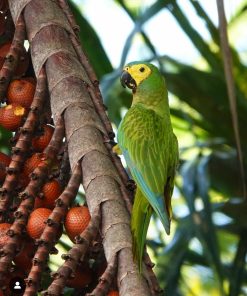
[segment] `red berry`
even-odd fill
[[[87,264],[83,264],[79,266],[78,266],[73,277],[67,280],[66,285],[66,286],[78,289],[80,289],[84,287],[89,284],[92,280],[92,271]]]
[[[115,290],[110,291],[107,295],[108,296],[119,296],[119,292]]]
[[[45,223],[52,211],[50,209],[44,208],[37,208],[39,209],[35,209],[31,214],[28,220],[27,227],[27,232],[31,238],[32,237],[34,239],[39,239],[42,234],[46,225]]]
[[[3,182],[6,176],[6,167],[8,167],[10,163],[11,159],[10,157],[5,154],[1,152],[0,153],[0,182]]]
[[[41,165],[44,160],[45,155],[42,153],[34,153],[32,156],[25,161],[23,169],[23,173],[25,176],[29,176],[34,170],[37,167]]]
[[[0,248],[1,248],[6,244],[9,237],[7,234],[6,234],[9,229],[10,229],[11,225],[12,224],[6,223],[0,223]]]
[[[22,79],[18,79],[11,81],[11,82],[8,87],[7,94],[7,99],[9,104],[17,104],[22,106],[25,108],[29,108],[31,105],[35,91],[36,84],[33,79],[24,78]]]
[[[43,198],[36,198],[35,201],[35,208],[42,207],[53,209],[55,206],[55,201],[60,195],[62,191],[61,187],[58,181],[54,179],[44,184],[43,189],[42,187]]]
[[[26,112],[25,108],[22,107],[22,106],[14,104],[11,104],[0,108],[0,124],[6,129],[10,131],[15,131],[21,126],[23,121],[23,117],[25,116]]]
[[[35,252],[36,246],[34,245],[34,241],[32,240],[28,237],[26,237],[23,243],[23,246],[21,250],[14,259],[15,264],[23,269],[27,272],[31,269],[32,263],[32,259]]]
[[[75,237],[79,235],[85,230],[88,225],[91,218],[90,215],[88,208],[85,206],[82,206],[78,207],[74,207],[69,210],[66,216],[65,223],[65,228],[68,235],[70,239],[74,242],[75,242]]]
[[[43,134],[39,136],[33,138],[32,143],[32,147],[33,145],[34,150],[41,152],[47,147],[52,137],[54,129],[53,127],[49,125],[45,125],[43,128]]]

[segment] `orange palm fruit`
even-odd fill
[[[43,207],[53,209],[55,206],[55,201],[60,195],[62,191],[62,189],[58,181],[54,179],[50,181],[49,181],[44,184],[42,188],[43,198],[36,198],[35,201],[35,208]]]
[[[66,286],[78,289],[80,289],[88,285],[92,280],[92,271],[89,267],[88,265],[84,264],[80,265],[79,265],[76,270],[73,278],[68,279],[66,283]]]
[[[6,244],[9,237],[7,234],[6,234],[9,229],[10,229],[11,225],[10,223],[0,223],[0,248],[1,248]]]
[[[10,104],[0,108],[0,125],[1,125],[6,129],[10,131],[15,131],[21,126],[23,122],[23,118],[26,114],[26,112],[25,108],[19,105],[14,104]]]
[[[45,223],[52,211],[50,209],[44,208],[40,208],[36,209],[30,214],[27,225],[27,232],[30,237],[34,239],[39,239],[42,234],[46,225]]]
[[[110,291],[107,295],[108,296],[119,296],[119,292],[115,290]]]
[[[32,145],[35,151],[42,152],[48,145],[52,137],[54,131],[54,127],[53,127],[49,125],[44,125],[43,128],[43,134],[39,136],[34,137],[32,141]]]
[[[0,153],[0,182],[3,182],[5,178],[6,174],[6,167],[8,167],[10,163],[11,159],[9,156],[1,152]]]
[[[23,244],[23,246],[21,250],[14,259],[14,263],[19,267],[23,269],[27,272],[31,269],[32,263],[32,259],[36,249],[36,247],[33,240],[28,237],[25,237]]]
[[[36,84],[33,78],[23,78],[21,79],[16,79],[11,81],[8,87],[7,94],[7,100],[9,104],[16,104],[20,105],[25,108],[29,108],[31,105],[34,96]]]
[[[44,154],[42,153],[35,153],[25,161],[23,168],[23,175],[25,176],[29,176],[34,170],[37,167],[41,164],[44,158]]]
[[[67,233],[70,239],[74,242],[75,242],[75,237],[79,235],[85,230],[88,225],[91,218],[88,208],[85,206],[81,206],[77,207],[74,207],[69,210],[66,216],[64,225]]]

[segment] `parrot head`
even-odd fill
[[[133,62],[126,65],[123,70],[120,80],[123,86],[131,89],[133,94],[132,107],[136,104],[141,104],[146,106],[144,107],[151,109],[161,116],[161,117],[166,116],[164,110],[168,110],[168,95],[166,86],[164,78],[157,68],[153,65],[149,63],[143,62]]]
[[[127,87],[131,89],[133,93],[135,93],[137,89],[150,87],[155,86],[160,80],[164,85],[164,81],[159,71],[155,66],[149,63],[143,62],[134,62],[127,64],[123,69],[123,71],[120,80],[123,87]],[[152,83],[155,82],[157,83]]]

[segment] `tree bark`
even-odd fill
[[[90,78],[87,70],[81,64],[70,38],[76,37],[71,25],[60,7],[56,1],[48,0],[41,1],[37,0],[9,0],[10,8],[13,19],[16,24],[21,13],[23,13],[29,42],[31,47],[31,55],[35,73],[37,78],[44,64],[46,72],[53,118],[55,125],[61,114],[64,119],[69,158],[72,172],[78,162],[81,163],[82,181],[86,194],[87,203],[91,214],[100,206],[102,216],[101,231],[105,255],[108,263],[116,257],[118,269],[117,274],[120,295],[136,296],[143,295],[151,295],[145,280],[139,273],[132,257],[132,242],[130,228],[130,218],[121,193],[121,179],[114,165],[110,154],[104,143],[105,139],[110,139],[103,123],[95,109],[92,99],[92,92],[95,92],[94,83]]]

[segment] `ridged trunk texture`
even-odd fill
[[[99,96],[97,82],[90,73],[90,68],[85,58],[84,65],[81,57],[76,50],[76,36],[70,21],[61,8],[63,1],[42,0],[10,0],[9,5],[13,19],[16,24],[20,15],[23,15],[26,27],[27,35],[31,48],[31,55],[36,77],[39,77],[42,67],[46,73],[53,119],[56,126],[62,115],[64,123],[69,159],[72,172],[76,170],[79,164],[82,177],[82,183],[85,189],[87,202],[92,218],[98,217],[95,213],[100,210],[101,222],[101,232],[104,250],[108,264],[113,264],[117,259],[117,275],[119,291],[121,296],[146,296],[151,294],[150,290],[145,279],[139,275],[137,267],[132,258],[132,241],[130,229],[130,218],[123,196],[123,181],[117,170],[109,147],[105,143],[111,140],[111,136],[105,114],[100,116],[99,110],[93,101],[95,96]],[[31,288],[27,288],[25,295],[34,295]]]

